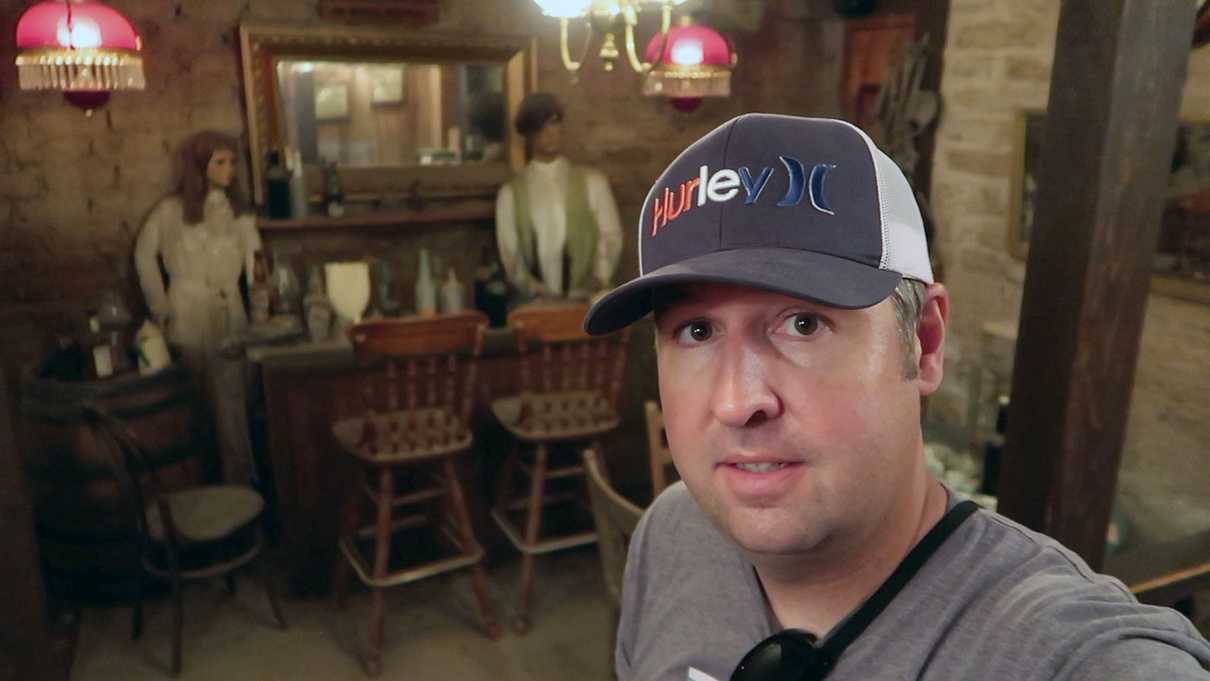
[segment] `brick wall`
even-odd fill
[[[0,344],[8,367],[37,357],[55,330],[78,330],[103,289],[117,286],[133,301],[141,300],[130,259],[134,240],[150,208],[171,188],[172,150],[188,135],[204,127],[244,133],[237,33],[239,21],[317,22],[316,0],[108,0],[134,22],[145,43],[147,92],[115,94],[109,105],[90,119],[63,103],[59,95],[17,91],[11,39],[24,0],[0,0],[0,141]],[[568,154],[574,161],[599,166],[611,179],[627,235],[617,279],[628,278],[638,271],[633,230],[648,185],[686,144],[737,113],[752,111],[821,115],[837,115],[844,23],[831,12],[829,0],[773,0],[767,3],[764,23],[757,32],[735,35],[741,58],[730,99],[709,101],[692,114],[675,113],[665,102],[640,96],[638,77],[623,66],[612,75],[601,72],[593,60],[574,84],[559,61],[558,22],[542,17],[532,0],[445,0],[437,30],[537,35],[540,88],[555,92],[566,103]],[[460,240],[431,229],[360,238],[325,235],[312,245],[349,254],[409,250],[406,239],[417,239],[455,259],[478,248],[460,249]],[[630,383],[637,395],[655,397],[654,366],[649,336],[635,336]],[[751,0],[711,0],[708,7],[734,10],[735,25],[742,25],[758,2]],[[453,228],[475,244],[491,239],[490,226]],[[290,238],[285,248],[297,252],[302,246]]]
[[[118,285],[137,298],[129,267],[133,241],[147,212],[171,186],[171,150],[191,132],[207,127],[241,133],[244,129],[236,27],[241,20],[317,22],[316,0],[208,0],[204,2],[111,1],[136,24],[146,43],[147,92],[116,94],[109,105],[89,120],[54,95],[17,91],[11,39],[0,41],[0,282],[6,304],[0,320],[0,340],[30,357],[49,328],[79,323],[103,287]],[[536,34],[539,39],[539,87],[553,91],[567,101],[569,154],[576,161],[597,165],[611,177],[626,225],[634,224],[645,191],[663,165],[690,141],[735,113],[754,110],[815,114],[836,113],[842,25],[820,2],[771,1],[759,33],[738,36],[742,59],[730,100],[709,102],[688,116],[639,94],[639,78],[628,72],[605,74],[588,67],[574,86],[559,62],[557,22],[543,18],[530,0],[449,0],[442,4],[441,30]],[[26,0],[0,0],[0,35],[10,36]],[[636,270],[633,236],[629,237],[619,278]]]
[[[954,302],[947,385],[936,403],[938,414],[950,421],[961,420],[969,369],[979,361],[978,333],[983,323],[1001,321],[1017,326],[1025,264],[1009,255],[1006,249],[1016,114],[1023,108],[1045,110],[1058,20],[1059,0],[1018,0],[1009,4],[982,0],[951,0],[942,90],[946,106],[938,134],[933,180],[933,206],[939,222],[940,245]],[[1210,483],[1210,469],[1204,463],[1210,438],[1210,332],[1210,307],[1153,294],[1149,301],[1127,431],[1120,482],[1121,504],[1144,531],[1163,538],[1210,526],[1210,506],[1204,502],[1204,491]],[[1210,76],[1210,49],[1192,54],[1182,115],[1192,119],[1210,119],[1210,94],[1193,86]]]

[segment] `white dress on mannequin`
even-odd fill
[[[186,225],[181,200],[176,196],[165,198],[153,210],[138,237],[135,249],[135,263],[144,297],[154,319],[167,321],[166,336],[181,350],[187,364],[199,374],[217,423],[224,478],[228,483],[247,483],[255,476],[247,420],[245,365],[239,340],[247,326],[247,317],[239,289],[239,274],[251,272],[255,253],[262,245],[252,215],[236,216],[224,192],[213,188],[205,199],[202,222]],[[160,271],[160,259],[169,277],[167,287]]]

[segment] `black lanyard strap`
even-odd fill
[[[969,499],[956,505],[913,547],[887,580],[837,630],[823,645],[817,647],[815,637],[807,632],[796,629],[785,629],[763,640],[745,655],[731,675],[730,681],[819,681],[825,678],[848,646],[859,637],[945,541],[979,507]]]
[[[831,667],[848,646],[861,635],[955,530],[979,508],[975,502],[968,500],[958,504],[948,511],[938,523],[916,544],[888,578],[835,633],[819,649],[825,665]]]

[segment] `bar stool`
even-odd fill
[[[629,328],[605,337],[589,337],[581,328],[588,307],[580,305],[520,307],[508,316],[508,325],[513,329],[520,356],[519,393],[492,401],[492,413],[513,438],[512,447],[498,479],[498,489],[491,515],[511,543],[522,553],[520,589],[513,627],[520,634],[530,628],[529,607],[533,588],[535,555],[596,542],[579,451],[586,443],[602,453],[601,438],[619,425],[618,403],[624,367]],[[587,528],[542,536],[543,509],[570,502],[581,510]],[[517,471],[529,479],[523,497],[514,497],[513,480]],[[548,483],[560,484],[564,489],[548,489]]]
[[[477,366],[487,320],[480,312],[470,312],[428,319],[375,321],[356,325],[348,331],[358,361],[375,365],[362,379],[363,413],[334,422],[333,433],[339,445],[358,463],[358,480],[346,503],[339,542],[343,559],[338,561],[333,581],[338,605],[342,605],[350,566],[373,592],[366,669],[372,677],[380,674],[384,616],[384,589],[468,566],[484,630],[490,639],[500,634],[488,593],[485,571],[481,563],[484,552],[474,534],[456,466],[456,458],[471,447],[474,439],[468,425],[472,407]],[[432,543],[444,551],[417,561],[415,556],[394,556],[411,560],[405,565],[392,565],[392,543],[400,532],[428,525],[435,529]],[[361,527],[364,494],[372,502],[375,522]],[[358,538],[372,541],[372,559],[367,559],[358,546]]]

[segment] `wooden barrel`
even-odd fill
[[[24,376],[21,402],[24,466],[29,483],[48,588],[62,597],[86,600],[120,598],[131,593],[137,564],[135,510],[114,476],[112,459],[81,420],[81,404],[95,400],[126,424],[141,442],[161,489],[170,490],[195,485],[211,478],[215,468],[212,431],[205,424],[199,390],[190,371],[175,365],[150,376],[127,374],[104,381],[67,382]]]

